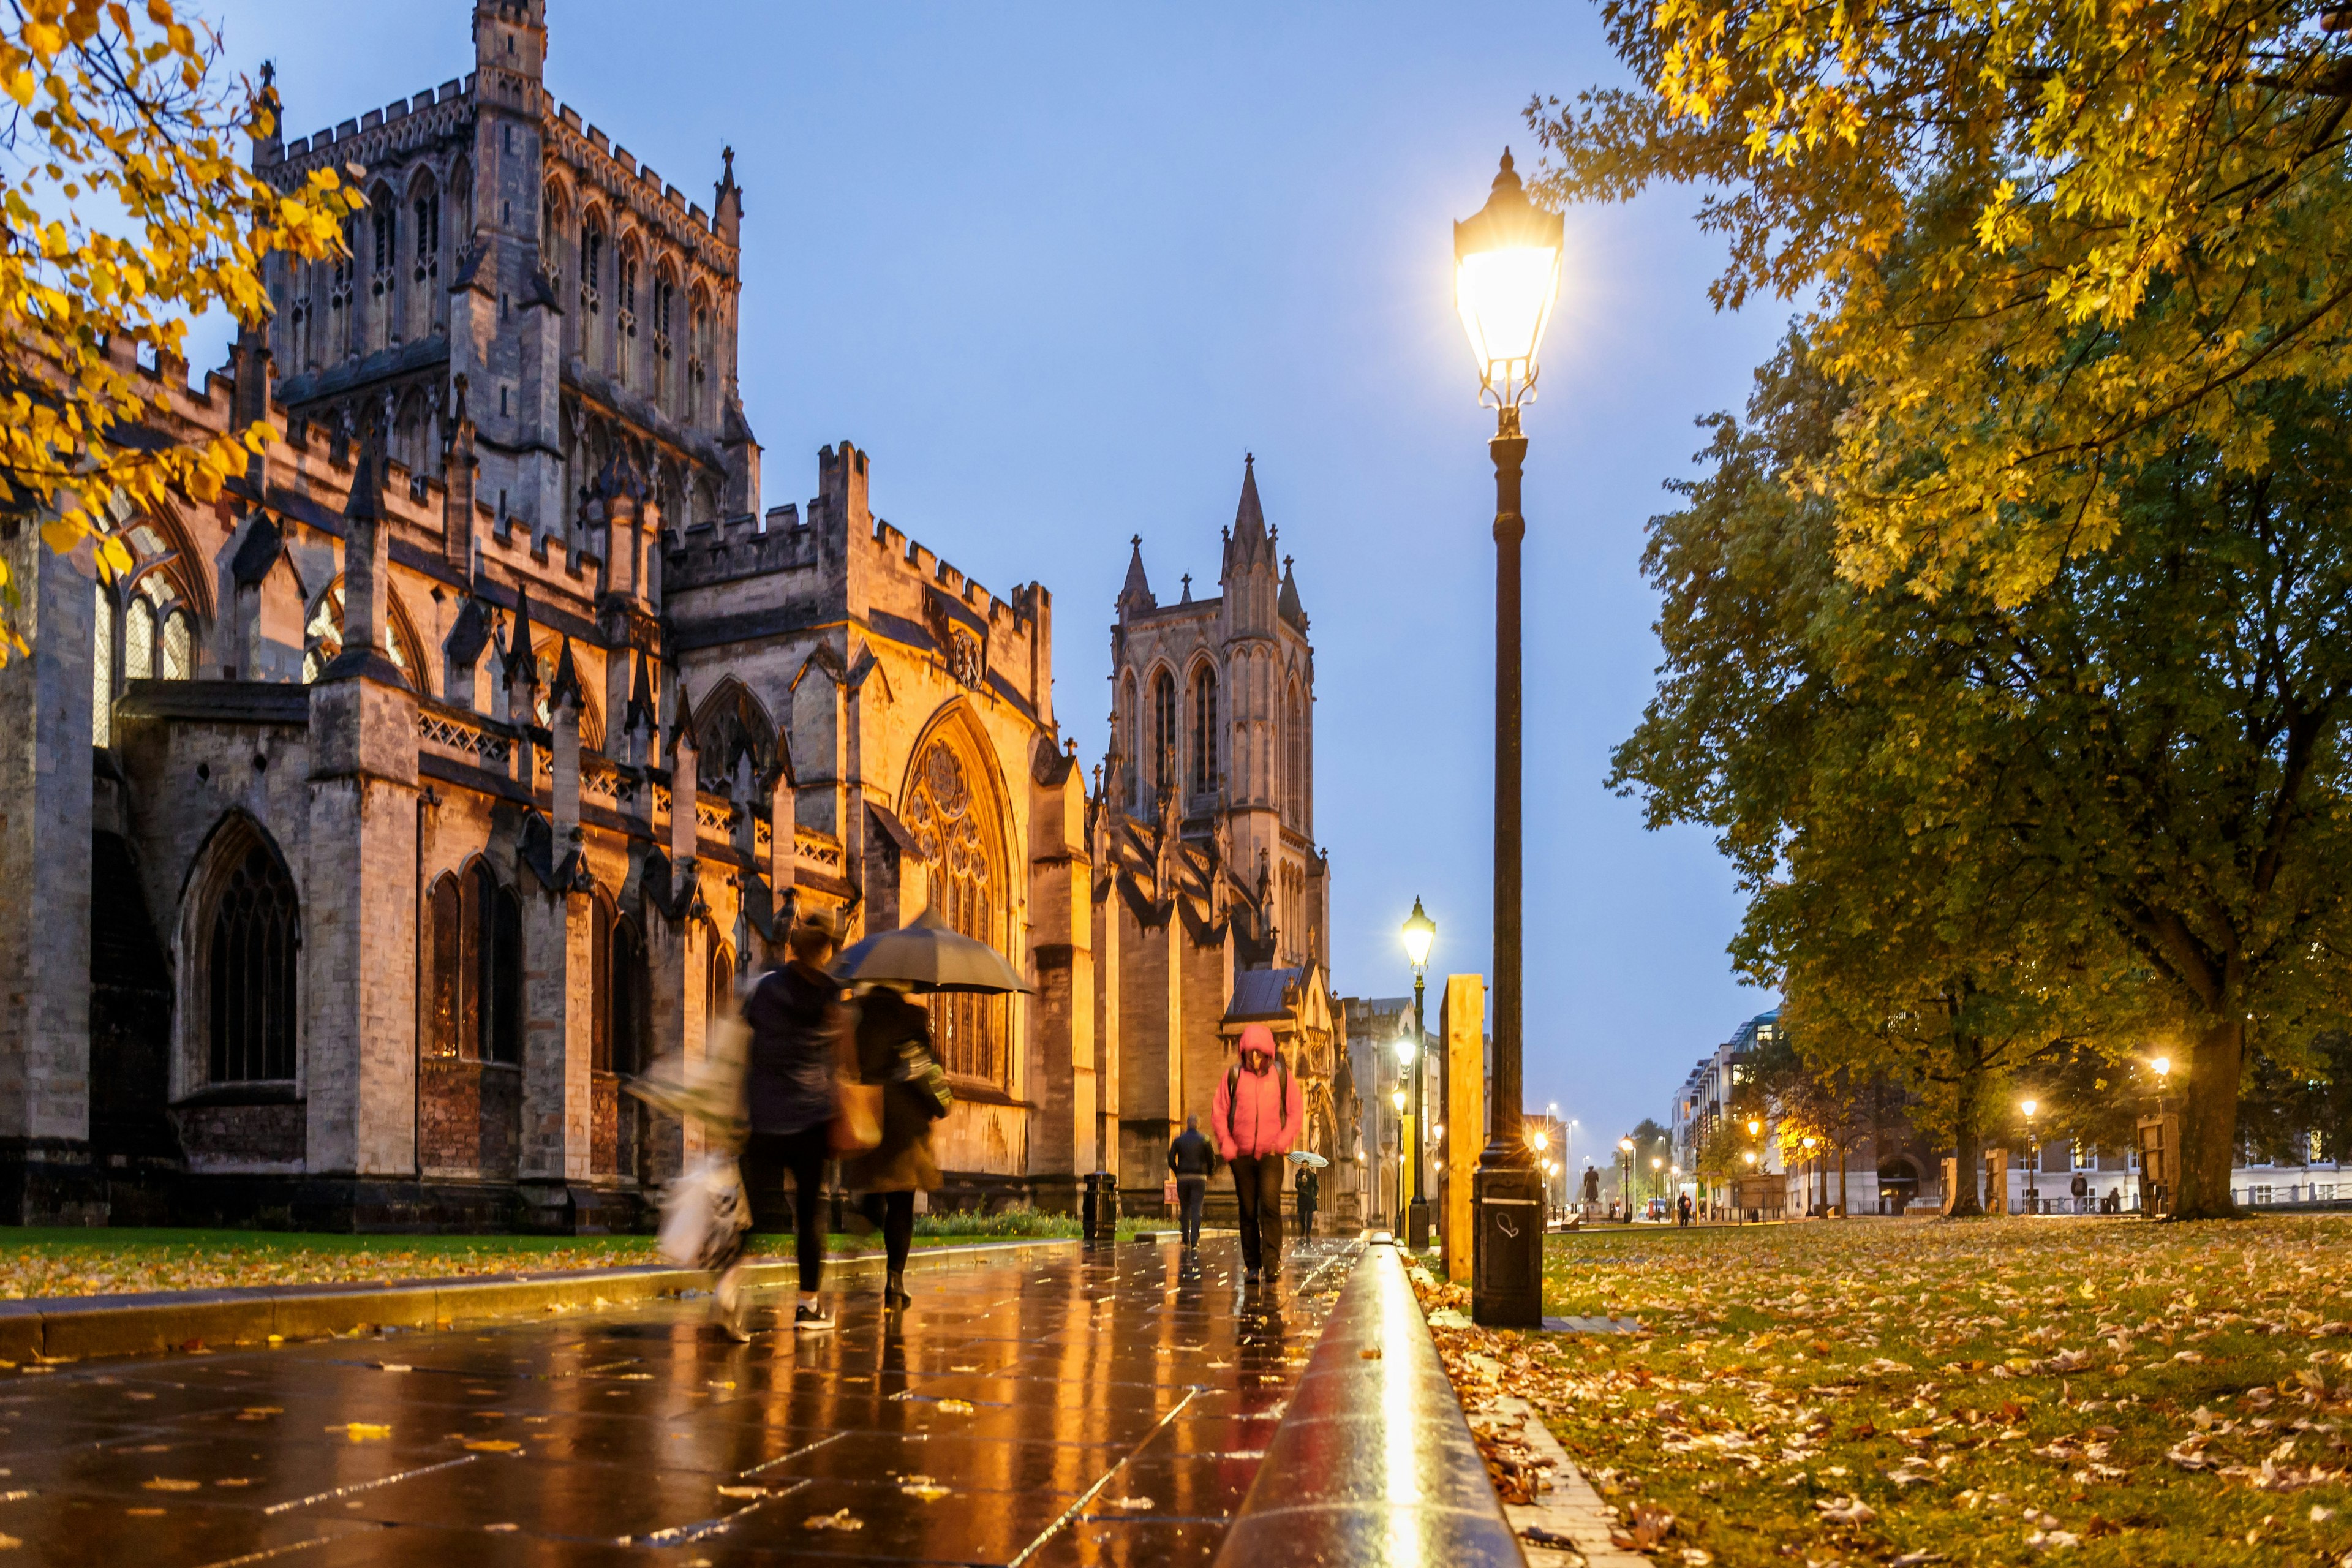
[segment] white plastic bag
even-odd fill
[[[661,1113],[699,1123],[712,1143],[739,1144],[745,1127],[745,1079],[751,1030],[739,1015],[730,1011],[711,1020],[700,1058],[690,1063],[677,1051],[658,1057],[643,1074],[624,1085],[626,1091]]]
[[[697,1159],[664,1190],[658,1247],[662,1258],[678,1268],[723,1268],[738,1256],[751,1216],[735,1159],[724,1154],[704,1154]]]

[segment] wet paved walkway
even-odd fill
[[[988,1563],[1207,1563],[1239,1504],[1353,1254],[1352,1244],[1321,1241],[1291,1249],[1279,1288],[1243,1288],[1235,1243],[1210,1240],[1191,1266],[1173,1245],[1025,1248],[919,1264],[908,1278],[916,1306],[892,1318],[880,1312],[877,1268],[837,1275],[836,1331],[800,1336],[774,1328],[785,1292],[760,1295],[754,1343],[737,1346],[705,1328],[702,1300],[529,1322],[497,1322],[280,1347],[0,1371],[0,1528],[19,1560],[64,1564],[738,1564],[853,1559]]]

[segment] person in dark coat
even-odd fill
[[[1293,1181],[1299,1233],[1303,1238],[1313,1236],[1314,1220],[1319,1203],[1319,1180],[1312,1167],[1302,1163],[1298,1167]]]
[[[838,943],[837,928],[829,910],[803,916],[787,936],[789,961],[761,977],[745,1001],[741,1013],[751,1033],[746,1070],[749,1130],[740,1161],[743,1183],[752,1208],[752,1230],[773,1233],[784,1217],[773,1206],[786,1172],[793,1177],[799,1291],[793,1320],[796,1331],[830,1330],[835,1321],[818,1302],[826,1232],[822,1201],[824,1167],[830,1156],[830,1125],[835,1112],[835,1078],[847,1047],[847,1017],[839,984],[826,970]],[[730,1300],[734,1268],[720,1281],[720,1300]],[[728,1320],[738,1337],[745,1337],[730,1312]]]
[[[859,1001],[856,1038],[859,1082],[883,1085],[881,1137],[876,1147],[852,1158],[843,1166],[843,1184],[861,1192],[863,1213],[884,1232],[887,1267],[885,1307],[902,1309],[911,1303],[902,1282],[912,1237],[915,1193],[937,1191],[942,1183],[932,1148],[932,1125],[950,1110],[954,1100],[943,1068],[933,1055],[927,1011],[910,1002],[895,982],[874,986]]]
[[[1187,1116],[1185,1130],[1171,1142],[1169,1152],[1169,1167],[1175,1179],[1178,1195],[1181,1243],[1187,1249],[1199,1247],[1205,1190],[1213,1170],[1214,1152],[1208,1139],[1198,1131],[1198,1116]]]

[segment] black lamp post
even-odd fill
[[[1521,477],[1527,447],[1519,415],[1538,374],[1536,355],[1557,294],[1564,231],[1560,215],[1540,212],[1528,200],[1507,148],[1484,208],[1454,226],[1456,305],[1480,368],[1482,400],[1497,409],[1497,432],[1489,444],[1496,479],[1496,574],[1494,876],[1494,1061],[1489,1130],[1474,1175],[1474,1321],[1484,1326],[1540,1327],[1542,1319],[1542,1176],[1520,1133],[1522,1079],[1521,617]]]
[[[1412,1167],[1412,1190],[1408,1223],[1408,1245],[1413,1250],[1426,1249],[1430,1236],[1430,1210],[1425,1192],[1423,1141],[1425,1063],[1418,1059],[1427,1048],[1424,1021],[1425,963],[1437,929],[1417,897],[1412,912],[1402,925],[1402,936],[1414,974],[1412,1036],[1415,1058],[1412,1089],[1413,1130]]]

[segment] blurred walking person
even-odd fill
[[[1208,1139],[1199,1131],[1197,1116],[1187,1115],[1185,1129],[1171,1142],[1167,1158],[1176,1188],[1182,1246],[1189,1250],[1199,1247],[1206,1187],[1213,1170],[1214,1152]]]
[[[1314,1233],[1314,1221],[1319,1204],[1319,1180],[1311,1165],[1301,1163],[1293,1179],[1299,1233],[1301,1239],[1311,1238]]]
[[[1281,1205],[1284,1157],[1294,1144],[1304,1113],[1300,1089],[1279,1058],[1269,1028],[1254,1023],[1244,1029],[1238,1043],[1239,1060],[1219,1082],[1212,1109],[1212,1129],[1220,1154],[1234,1171],[1246,1282],[1254,1283],[1279,1270],[1282,1237]]]
[[[867,990],[859,1002],[856,1035],[858,1078],[863,1084],[883,1087],[880,1142],[844,1163],[843,1184],[862,1193],[861,1210],[883,1232],[886,1247],[886,1310],[911,1305],[903,1283],[911,1242],[916,1192],[936,1192],[942,1183],[932,1148],[932,1125],[947,1114],[954,1100],[945,1071],[933,1054],[927,1011],[907,999],[905,983],[883,982]]]
[[[831,1330],[835,1321],[819,1304],[825,1236],[823,1198],[823,1170],[830,1156],[829,1131],[835,1111],[835,1073],[844,1058],[848,1023],[839,984],[826,970],[838,943],[837,928],[829,910],[804,915],[787,935],[788,962],[762,976],[745,1001],[741,1013],[751,1031],[745,1082],[750,1128],[741,1158],[744,1186],[752,1209],[752,1230],[773,1232],[784,1216],[772,1209],[785,1173],[793,1177],[799,1293],[793,1319],[796,1331]],[[730,1331],[740,1339],[740,1261],[721,1277],[719,1291]]]

